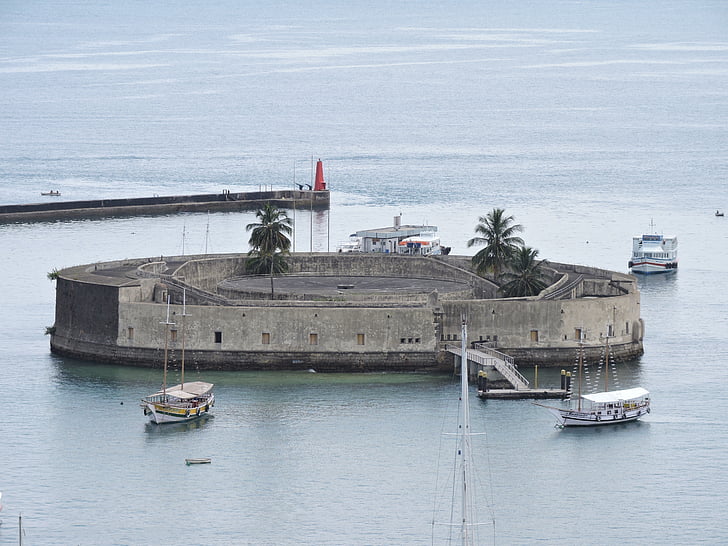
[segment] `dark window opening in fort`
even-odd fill
[[[412,344],[411,343],[413,342],[413,338],[408,338],[408,343]]]
[[[457,334],[453,334],[453,340],[456,341],[457,341],[458,337],[457,339]]]
[[[176,342],[177,340],[178,331],[173,329],[174,330],[170,330],[170,341],[172,342]]]
[[[574,339],[577,340],[581,340],[582,338],[582,329],[580,328],[575,328],[574,333]]]
[[[498,340],[498,336],[497,335],[493,335],[493,341],[495,344]]]
[[[532,342],[538,342],[538,330],[531,330],[530,333],[530,338]]]
[[[625,325],[625,333],[628,334],[629,334],[629,322],[626,322]]]
[[[270,344],[270,333],[266,332],[264,332],[263,334],[262,332],[262,337],[261,342],[266,345]]]
[[[446,337],[446,338],[448,341],[452,338],[451,337],[449,333]]]
[[[132,327],[128,327],[127,332],[127,337],[129,340],[133,339],[134,335],[134,328]]]
[[[357,336],[357,345],[364,345],[365,343],[365,334],[361,333],[358,333]]]
[[[309,336],[309,344],[312,345],[318,345],[318,334],[316,333],[310,333]]]
[[[215,343],[222,343],[222,333],[221,331],[217,331],[214,333],[214,337]]]
[[[612,324],[609,324],[608,327],[608,331],[607,336],[610,337],[614,335],[614,329]]]
[[[420,338],[415,338],[415,343],[420,343]]]
[[[479,341],[481,342],[483,341],[483,337],[481,334],[479,337]]]
[[[406,338],[400,338],[400,343],[402,344],[406,343]]]

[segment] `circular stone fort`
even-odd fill
[[[495,283],[474,273],[467,256],[420,256],[362,253],[301,253],[288,256],[289,274],[275,277],[246,275],[246,254],[207,255],[145,258],[77,266],[58,271],[56,291],[56,319],[51,331],[51,350],[56,354],[94,361],[140,366],[161,366],[166,337],[171,363],[184,357],[187,365],[200,370],[280,370],[311,369],[330,372],[371,371],[442,371],[451,369],[453,356],[446,348],[460,345],[462,316],[467,317],[469,344],[492,348],[513,357],[518,366],[572,366],[581,340],[587,362],[598,360],[607,338],[614,360],[632,360],[643,353],[643,324],[639,314],[639,293],[634,276],[590,267],[550,262],[544,265],[549,286],[536,296],[520,298],[500,298]],[[168,311],[172,325],[165,326]]]

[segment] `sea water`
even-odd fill
[[[728,38],[728,8],[723,1],[570,1],[422,3],[268,2],[102,2],[29,0],[0,6],[0,203],[9,203],[290,188],[310,182],[312,162],[321,157],[333,200],[329,211],[296,210],[295,251],[332,251],[354,231],[387,226],[401,213],[403,223],[433,223],[454,254],[473,254],[467,244],[479,217],[500,206],[524,226],[523,238],[542,258],[626,271],[633,236],[655,228],[680,240],[680,269],[674,275],[639,278],[645,355],[617,368],[621,387],[642,386],[653,392],[653,413],[638,423],[590,430],[555,430],[550,415],[526,401],[471,401],[475,456],[482,498],[483,542],[585,544],[725,543],[728,440],[726,379],[728,224],[713,213],[728,206]],[[249,213],[198,214],[0,225],[0,383],[4,396],[0,433],[1,544],[17,542],[17,517],[22,514],[26,544],[440,544],[431,526],[440,470],[453,459],[443,434],[455,430],[459,385],[453,377],[412,374],[204,373],[217,386],[214,418],[181,427],[148,425],[137,402],[159,386],[161,371],[83,362],[51,356],[45,331],[54,321],[54,284],[45,276],[55,268],[130,257],[247,251]],[[541,370],[539,384],[557,386],[559,370]],[[189,457],[210,457],[213,464],[187,467]],[[40,197],[53,188],[61,197]]]

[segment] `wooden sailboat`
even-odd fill
[[[605,370],[605,391],[582,395],[582,372],[584,364],[583,353],[583,341],[580,341],[578,364],[578,394],[575,407],[561,408],[535,403],[549,411],[557,419],[557,426],[563,427],[570,426],[592,426],[622,423],[636,420],[646,414],[650,413],[650,394],[646,389],[639,387],[624,390],[608,391],[608,375]],[[607,336],[605,347],[605,368],[608,367],[609,357],[609,345]]]
[[[199,381],[185,382],[185,358],[184,353],[186,313],[186,304],[185,293],[183,293],[182,332],[181,383],[171,387],[167,387],[168,356],[169,336],[170,326],[174,325],[169,316],[170,300],[168,295],[166,321],[162,323],[165,327],[164,368],[163,383],[161,390],[142,399],[141,405],[146,416],[155,424],[176,423],[190,421],[207,415],[214,405],[213,384]]]

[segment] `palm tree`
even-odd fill
[[[274,288],[273,279],[275,274],[279,274],[288,270],[288,265],[284,258],[290,252],[291,240],[287,237],[292,233],[291,220],[284,211],[270,203],[266,203],[256,211],[257,222],[251,223],[246,226],[246,231],[251,231],[249,242],[251,249],[249,253],[250,258],[246,264],[246,270],[258,274],[269,273],[271,282],[271,300],[274,296]]]
[[[515,253],[509,265],[511,270],[503,274],[503,277],[506,282],[499,288],[505,297],[515,297],[532,296],[537,294],[547,286],[541,266],[547,261],[537,261],[538,250],[527,247],[521,247]]]
[[[486,246],[472,257],[472,264],[476,271],[481,276],[488,272],[492,272],[496,281],[499,279],[501,272],[507,265],[518,248],[524,245],[524,241],[515,234],[523,230],[521,224],[514,224],[514,216],[505,216],[505,209],[495,208],[485,216],[479,217],[475,231],[478,235],[467,242],[468,247],[476,245],[484,245]]]

